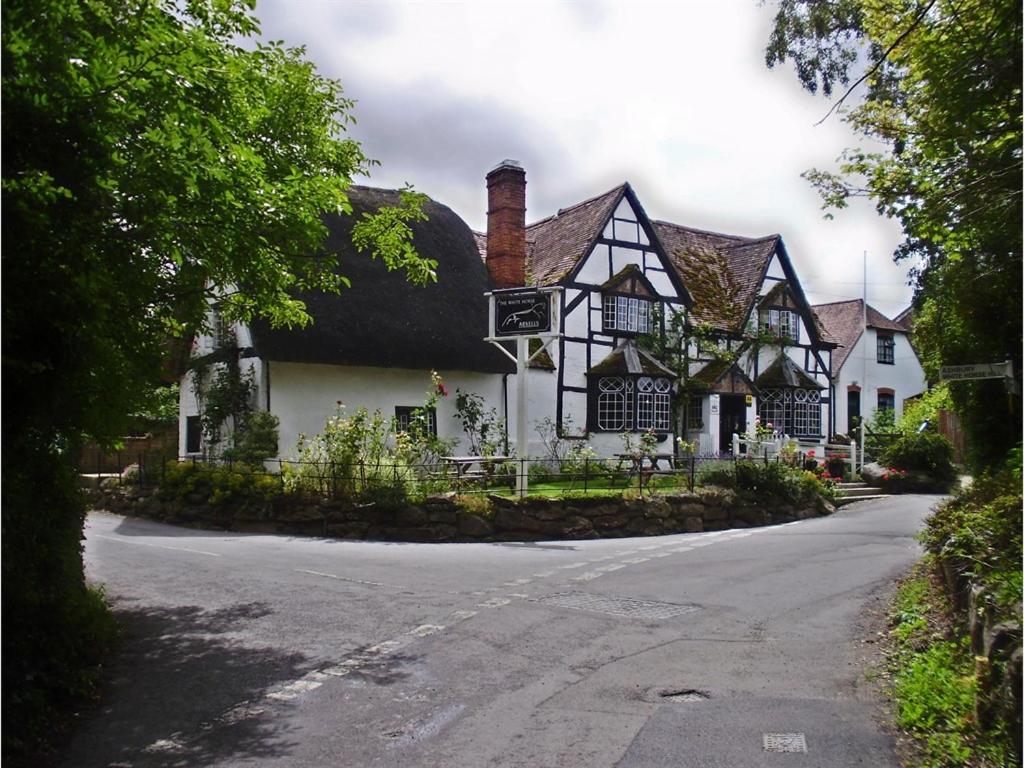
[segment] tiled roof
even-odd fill
[[[812,310],[817,316],[820,323],[836,343],[840,345],[833,355],[832,374],[836,375],[848,357],[864,329],[864,306],[862,298],[813,306]],[[871,306],[867,304],[867,326],[878,329],[906,333],[906,328],[883,315]]]
[[[639,349],[631,339],[623,342],[610,354],[603,360],[591,368],[587,373],[591,375],[638,374],[657,376],[667,376],[675,379],[677,375],[643,350]]]
[[[760,389],[779,387],[794,387],[816,389],[821,389],[825,388],[806,373],[787,355],[783,353],[764,371],[760,374],[756,381],[756,386]]]
[[[653,225],[672,262],[679,272],[694,301],[690,317],[697,323],[708,323],[714,327],[737,332],[742,330],[768,264],[777,247],[779,237],[775,235],[761,238],[748,238],[704,231],[662,221],[654,221]]]
[[[586,253],[601,231],[606,221],[625,192],[627,185],[623,184],[601,195],[561,210],[557,214],[527,226],[526,235],[528,245],[527,260],[527,274],[529,284],[552,285],[557,283],[569,273]]]

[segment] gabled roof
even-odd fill
[[[667,368],[647,352],[638,348],[633,340],[627,340],[619,344],[611,354],[587,371],[587,375],[611,375],[624,374],[660,376],[667,376],[673,379],[677,378],[676,373]]]
[[[736,363],[729,360],[713,360],[708,363],[699,371],[690,377],[690,381],[711,392],[757,395],[757,390],[753,383],[746,374]]]
[[[603,194],[558,211],[555,215],[526,226],[528,282],[540,285],[552,285],[565,278],[589,251],[601,233],[606,222],[625,194],[628,184],[623,184]]]
[[[705,231],[663,221],[654,221],[653,225],[671,261],[679,272],[692,297],[691,319],[695,324],[707,323],[716,328],[736,332],[743,329],[769,263],[776,250],[778,235],[759,238],[750,238]]]
[[[760,389],[783,387],[796,387],[808,389],[826,389],[805,372],[786,354],[782,353],[766,370],[759,375],[756,381],[756,386]]]
[[[913,329],[915,311],[913,305],[910,305],[893,318],[894,322],[903,327],[906,332],[911,333]]]
[[[863,332],[864,328],[864,303],[862,299],[850,300],[817,305],[812,308],[821,323],[840,346],[833,354],[832,376],[836,376]],[[906,328],[883,315],[869,304],[867,308],[867,327],[901,333],[907,333]]]
[[[488,330],[488,305],[484,294],[492,288],[486,267],[480,259],[473,234],[463,220],[447,207],[429,199],[423,208],[429,220],[412,224],[415,247],[421,256],[436,259],[438,281],[421,287],[410,284],[402,271],[389,272],[382,262],[356,251],[351,238],[352,225],[365,213],[399,202],[399,191],[353,186],[347,191],[353,210],[352,215],[327,215],[324,220],[329,232],[323,250],[339,254],[339,272],[351,280],[351,287],[336,295],[309,291],[296,292],[314,321],[305,328],[273,328],[261,320],[251,326],[256,355],[271,361],[402,368],[420,370],[461,370],[494,373],[510,372],[515,368],[499,351],[483,340]]]

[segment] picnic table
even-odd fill
[[[454,469],[456,479],[464,479],[484,477],[492,473],[495,466],[509,460],[509,456],[495,455],[493,456],[445,456],[440,458],[447,465]]]
[[[646,468],[652,471],[658,471],[660,462],[665,461],[670,469],[674,468],[675,455],[672,453],[639,454],[635,453],[619,453],[614,455],[619,459],[620,466],[624,463],[631,462],[633,472],[640,472]],[[645,468],[645,462],[649,465]]]

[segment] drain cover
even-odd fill
[[[807,753],[805,734],[801,733],[765,733],[763,736],[763,748],[765,752],[786,753]]]
[[[563,592],[536,598],[536,602],[572,609],[589,611],[630,618],[649,619],[656,620],[670,618],[699,610],[699,606],[667,603],[629,598],[597,595],[579,592]]]
[[[705,693],[698,690],[688,689],[682,690],[664,690],[659,692],[659,696],[663,699],[668,701],[681,703],[703,701],[707,700],[710,697]]]

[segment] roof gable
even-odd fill
[[[819,321],[840,347],[833,353],[833,375],[837,374],[849,356],[865,328],[865,307],[862,299],[851,300],[815,305],[813,309]],[[907,329],[883,315],[869,304],[867,308],[867,327],[905,334]]]
[[[678,378],[676,373],[666,367],[647,352],[637,347],[633,340],[628,340],[619,344],[612,353],[587,371],[587,375],[638,375],[667,376],[674,380]]]
[[[777,359],[763,372],[757,378],[756,385],[760,390],[780,387],[814,389],[826,389],[806,373],[785,353],[781,353]]]

